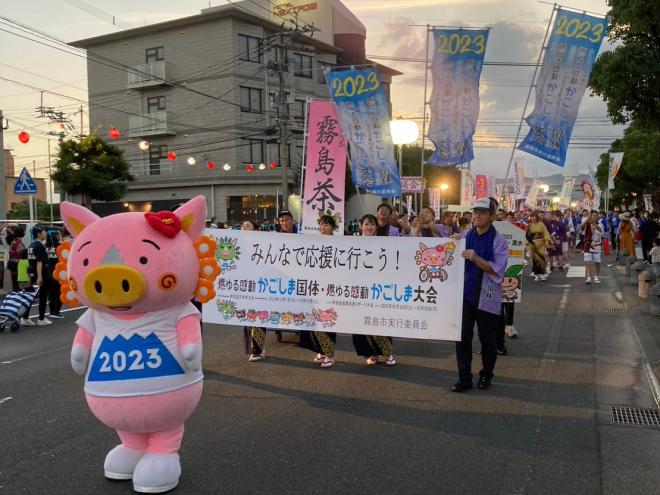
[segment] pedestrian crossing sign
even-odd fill
[[[35,182],[25,167],[24,167],[16,181],[14,188],[14,194],[20,195],[21,194],[36,194],[37,190],[37,187]]]

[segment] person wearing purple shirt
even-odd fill
[[[497,207],[497,200],[484,198],[477,201],[473,209],[473,228],[462,235],[466,240],[466,247],[461,256],[466,259],[465,268],[462,327],[461,341],[456,343],[456,351],[459,380],[452,388],[452,392],[463,392],[473,388],[471,367],[472,359],[472,344],[475,322],[478,329],[478,334],[482,349],[482,367],[477,385],[482,390],[490,387],[497,356],[497,329],[501,322],[502,284],[507,262],[509,249],[506,241],[495,229],[492,224]]]
[[[386,203],[381,203],[376,210],[377,223],[376,236],[400,236],[400,232],[399,229],[391,225],[391,219],[393,212],[392,206]]]

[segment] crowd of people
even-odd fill
[[[16,224],[9,224],[2,227],[0,231],[0,247],[5,253],[4,271],[2,280],[4,291],[25,291],[30,292],[38,290],[38,317],[36,322],[26,317],[21,318],[20,324],[26,326],[42,326],[52,324],[52,319],[59,319],[64,318],[61,314],[60,285],[53,275],[54,269],[58,261],[57,248],[62,241],[62,231],[56,227],[34,226],[31,231],[32,242],[26,241],[26,233],[25,228]],[[47,306],[49,310],[48,318],[46,314]]]

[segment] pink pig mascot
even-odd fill
[[[133,480],[134,491],[145,493],[162,493],[178,486],[181,470],[178,452],[181,444],[185,422],[195,409],[202,394],[202,348],[199,313],[190,302],[193,295],[203,301],[213,297],[213,281],[219,272],[211,239],[198,238],[204,225],[207,211],[204,197],[197,196],[173,212],[147,213],[122,213],[103,218],[80,206],[65,202],[60,206],[64,223],[76,241],[60,250],[63,259],[56,268],[56,276],[63,286],[62,301],[69,303],[79,301],[90,308],[77,320],[78,328],[71,351],[71,364],[76,373],[85,375],[85,394],[90,409],[101,422],[117,431],[121,443],[107,454],[104,465],[105,477],[116,480]]]

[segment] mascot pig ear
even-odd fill
[[[65,226],[74,238],[78,237],[83,230],[91,224],[100,218],[91,211],[79,205],[67,201],[60,203],[60,212]]]
[[[199,195],[193,198],[175,210],[174,214],[178,216],[181,222],[181,229],[192,239],[196,241],[205,225],[207,213],[207,208],[206,201],[204,196]]]

